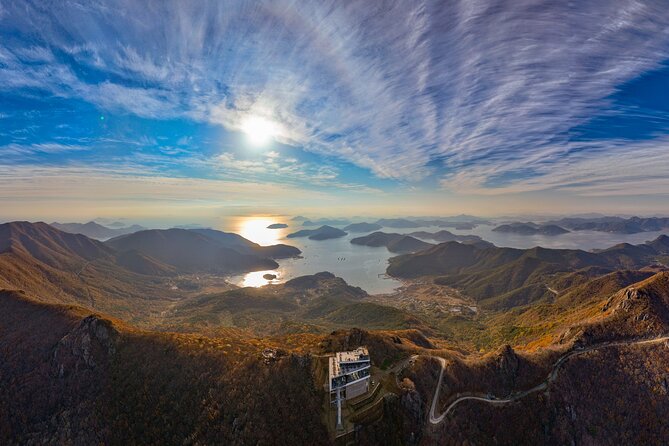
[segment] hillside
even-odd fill
[[[253,249],[240,242],[225,243],[209,235],[204,235],[197,230],[169,229],[167,230],[147,230],[115,238],[105,242],[108,246],[121,253],[129,251],[136,251],[183,272],[205,272],[223,274],[278,268],[278,264],[271,259],[247,252]],[[237,240],[232,234],[219,233]],[[214,231],[215,235],[220,232]]]
[[[622,245],[596,252],[539,248],[522,250],[518,249],[490,247],[484,248],[452,242],[444,243],[418,253],[399,256],[391,259],[387,271],[389,275],[405,278],[425,276],[438,276],[437,283],[460,289],[475,300],[490,308],[507,308],[525,304],[552,296],[547,285],[559,275],[573,272],[580,269],[596,267],[608,272],[622,268],[640,268],[655,262],[657,258],[669,252],[666,235],[653,241],[639,245]]]
[[[320,419],[321,396],[311,374],[311,358],[286,353],[270,364],[262,363],[260,353],[264,345],[250,342],[232,332],[224,339],[209,339],[198,336],[153,333],[140,331],[100,315],[92,314],[81,308],[38,304],[18,293],[2,292],[0,298],[0,444],[29,444],[46,441],[61,444],[171,444],[189,442],[204,444],[326,444],[328,438]],[[287,401],[298,401],[302,410],[297,413]]]
[[[155,310],[175,297],[167,278],[144,275],[153,274],[172,275],[171,268],[152,259],[130,253],[128,256],[120,255],[107,245],[82,235],[65,233],[43,223],[16,222],[0,225],[0,288],[26,291],[34,300],[49,303],[76,304],[140,323],[147,322]],[[143,271],[133,271],[133,269],[148,268]]]
[[[116,264],[128,270],[139,274],[151,276],[172,276],[177,274],[177,269],[173,266],[168,265],[157,260],[141,252],[134,250],[130,250],[119,253],[116,257]]]
[[[302,330],[324,333],[333,329],[362,326],[372,329],[403,329],[411,327],[425,327],[420,320],[401,310],[365,301],[367,293],[359,288],[350,286],[343,280],[325,271],[314,275],[298,277],[283,284],[270,285],[260,288],[242,288],[216,294],[209,294],[196,297],[176,306],[168,315],[163,323],[166,330],[189,331],[214,334],[222,327],[235,327],[260,335],[291,333]]]
[[[50,266],[61,268],[70,268],[82,261],[88,261],[112,255],[113,251],[101,243],[90,239],[82,235],[69,234],[58,230],[44,223],[13,222],[0,225],[0,254],[7,253],[30,256]]]
[[[562,336],[547,350],[519,352],[507,346],[480,358],[466,358],[457,354],[447,353],[437,413],[441,413],[460,395],[478,396],[479,401],[462,401],[443,420],[424,432],[423,444],[456,444],[464,442],[487,443],[491,438],[502,444],[664,444],[669,432],[662,420],[669,409],[667,396],[666,365],[669,361],[666,337],[653,342],[653,336],[669,334],[669,273],[659,273],[607,296],[593,295],[583,306],[592,308],[591,314],[582,313],[563,328]],[[435,362],[422,359],[404,373],[419,394],[418,401],[429,401],[439,381],[435,378]],[[632,279],[631,274],[598,279],[602,286],[606,281],[611,285]],[[514,403],[502,402],[511,395],[523,395]],[[522,393],[535,386],[540,386],[536,392]],[[425,402],[421,413],[427,413],[430,409]],[[541,313],[557,317],[559,312]],[[588,286],[592,290],[597,288],[594,283]]]
[[[225,247],[231,248],[243,254],[255,255],[275,259],[289,258],[299,256],[302,252],[297,248],[289,245],[281,244],[263,246],[246,239],[238,234],[225,232],[211,229],[192,229],[191,231],[201,234],[216,241],[221,243]]]

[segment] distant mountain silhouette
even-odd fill
[[[558,225],[574,231],[588,230],[595,231],[628,234],[644,232],[660,231],[665,229],[669,229],[669,217],[651,217],[647,218],[637,217],[626,218],[618,217],[598,217],[594,218],[570,217],[549,222],[547,223]]]
[[[27,255],[56,268],[66,269],[78,263],[112,255],[114,251],[100,242],[79,234],[72,234],[61,231],[45,223],[13,222],[0,225],[0,253],[11,253]]]
[[[378,224],[372,223],[362,222],[360,223],[354,223],[347,226],[343,228],[344,231],[361,233],[366,232],[370,232],[375,231],[382,228],[382,226]]]
[[[348,234],[346,232],[328,225],[324,225],[319,228],[311,230],[309,229],[301,230],[287,235],[287,238],[292,238],[307,237],[312,240],[324,240],[342,237]]]
[[[482,241],[481,237],[474,235],[460,235],[454,234],[449,231],[445,230],[441,230],[434,233],[432,233],[425,231],[412,232],[409,235],[423,239],[428,240],[433,240],[437,242],[455,241],[464,242],[478,242]]]
[[[405,219],[397,218],[392,219],[380,219],[375,223],[383,227],[398,228],[415,228],[420,227],[425,225],[425,223],[421,223]]]
[[[309,226],[317,226],[321,225],[340,226],[348,225],[350,222],[344,219],[319,219],[315,220],[307,220],[303,221],[302,226],[308,227]]]
[[[92,221],[84,224],[78,223],[51,223],[52,226],[62,231],[75,234],[81,234],[94,239],[103,240],[147,229],[139,225],[134,225],[127,227],[120,227],[112,228],[101,225]]]
[[[496,232],[517,234],[520,235],[545,235],[549,236],[565,234],[571,232],[557,225],[551,224],[543,225],[539,225],[532,223],[525,223],[515,222],[517,223],[504,224],[491,229]]]

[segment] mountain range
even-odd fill
[[[119,222],[115,222],[115,227],[110,227],[104,226],[93,221],[86,223],[61,223],[55,222],[50,225],[64,232],[76,234],[81,234],[93,239],[104,240],[123,235],[147,229],[139,225],[123,226],[118,227]]]
[[[356,426],[348,441],[361,444],[525,443],[530,444],[662,444],[668,436],[664,415],[669,411],[667,379],[669,320],[669,236],[638,245],[621,244],[595,252],[538,248],[523,250],[449,241],[391,259],[387,273],[404,279],[406,286],[389,295],[373,296],[326,271],[259,288],[239,288],[217,279],[215,273],[232,268],[263,266],[274,257],[295,255],[295,249],[284,245],[263,248],[239,236],[208,229],[146,230],[103,242],[61,231],[44,223],[17,222],[0,225],[0,443],[5,444],[289,444],[335,444],[336,430],[329,424],[330,396],[324,389],[329,354],[366,345],[370,352],[376,388],[366,399],[346,405],[347,415]]]
[[[577,250],[536,248],[522,249],[491,247],[482,247],[454,242],[447,242],[417,253],[392,258],[387,269],[388,274],[395,277],[406,278],[425,276],[437,276],[438,283],[461,289],[474,299],[490,307],[509,307],[525,304],[551,295],[550,284],[562,275],[581,271],[584,275],[590,270],[610,272],[619,269],[632,269],[665,262],[669,251],[669,237],[663,235],[653,241],[639,245],[621,244],[595,252]]]

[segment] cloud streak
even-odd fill
[[[106,1],[85,3],[62,1],[57,9],[35,3],[6,5],[0,14],[8,38],[0,46],[0,88],[5,92],[40,90],[56,97],[78,98],[108,110],[156,119],[183,117],[238,132],[245,116],[260,115],[281,125],[276,140],[331,159],[337,158],[370,170],[376,177],[408,182],[428,181],[457,193],[486,195],[552,190],[587,196],[626,195],[668,189],[660,173],[669,161],[666,140],[643,142],[602,137],[597,141],[578,141],[574,129],[605,113],[633,111],[617,109],[610,99],[623,84],[661,66],[669,57],[669,14],[665,2],[632,0],[579,2],[489,1],[345,2],[298,2],[286,1],[263,2]],[[270,159],[249,162],[226,152],[214,159],[230,172],[334,182],[337,174],[327,169]],[[39,36],[30,42],[21,39],[29,34]]]

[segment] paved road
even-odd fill
[[[548,291],[552,293],[556,296],[560,295],[559,294],[559,291],[556,290],[547,285],[546,284],[546,289],[547,287]]]
[[[542,391],[546,389],[550,383],[556,379],[559,369],[569,358],[595,350],[616,346],[638,344],[647,344],[661,342],[669,340],[669,335],[664,335],[650,339],[637,339],[603,343],[584,348],[571,351],[560,357],[556,362],[546,380],[532,388],[512,395],[504,399],[500,399],[480,394],[463,394],[452,402],[441,415],[436,416],[435,413],[446,364],[445,358],[433,357],[440,361],[441,365],[441,369],[438,381],[433,398],[429,415],[429,420],[431,424],[437,424],[443,421],[448,414],[453,411],[456,406],[463,401],[472,400],[482,401],[489,404],[500,405],[516,401],[532,393]]]

